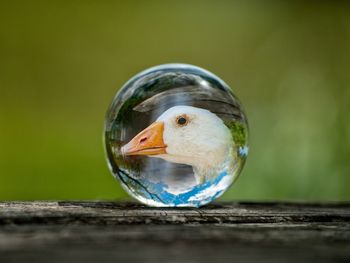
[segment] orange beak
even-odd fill
[[[121,148],[122,155],[152,155],[165,154],[166,152],[165,150],[166,146],[163,140],[163,134],[164,126],[163,122],[154,122],[149,126],[138,134],[128,143]]]

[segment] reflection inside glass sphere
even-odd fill
[[[193,206],[197,207],[208,203],[223,194],[238,176],[244,164],[248,151],[247,140],[248,135],[247,120],[239,102],[227,85],[212,73],[197,67],[183,64],[169,64],[152,68],[140,73],[127,82],[114,99],[106,115],[105,130],[105,144],[109,164],[114,176],[119,179],[124,189],[139,201],[152,206]]]

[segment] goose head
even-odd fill
[[[228,128],[218,116],[211,112],[205,109],[188,106],[174,106],[165,111],[158,117],[156,121],[135,136],[132,140],[122,147],[121,151],[123,155],[131,156],[132,155],[143,155],[160,158],[169,162],[190,165],[193,169],[197,183],[202,183],[206,180],[217,174],[218,170],[222,168],[223,164],[227,159],[233,144],[232,136]]]

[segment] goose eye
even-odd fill
[[[185,126],[188,122],[187,118],[185,117],[187,116],[181,116],[177,117],[176,121],[177,125],[181,126]]]

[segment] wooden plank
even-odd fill
[[[311,204],[307,203],[240,203],[234,202],[212,204],[199,209],[185,208],[178,209],[170,208],[149,208],[135,203],[93,202],[0,202],[0,262],[19,262],[23,261],[46,262],[113,262],[126,260],[132,262],[151,262],[163,260],[170,262],[191,262],[225,260],[235,260],[251,262],[308,262],[315,260],[322,262],[343,262],[350,261],[350,203]]]

